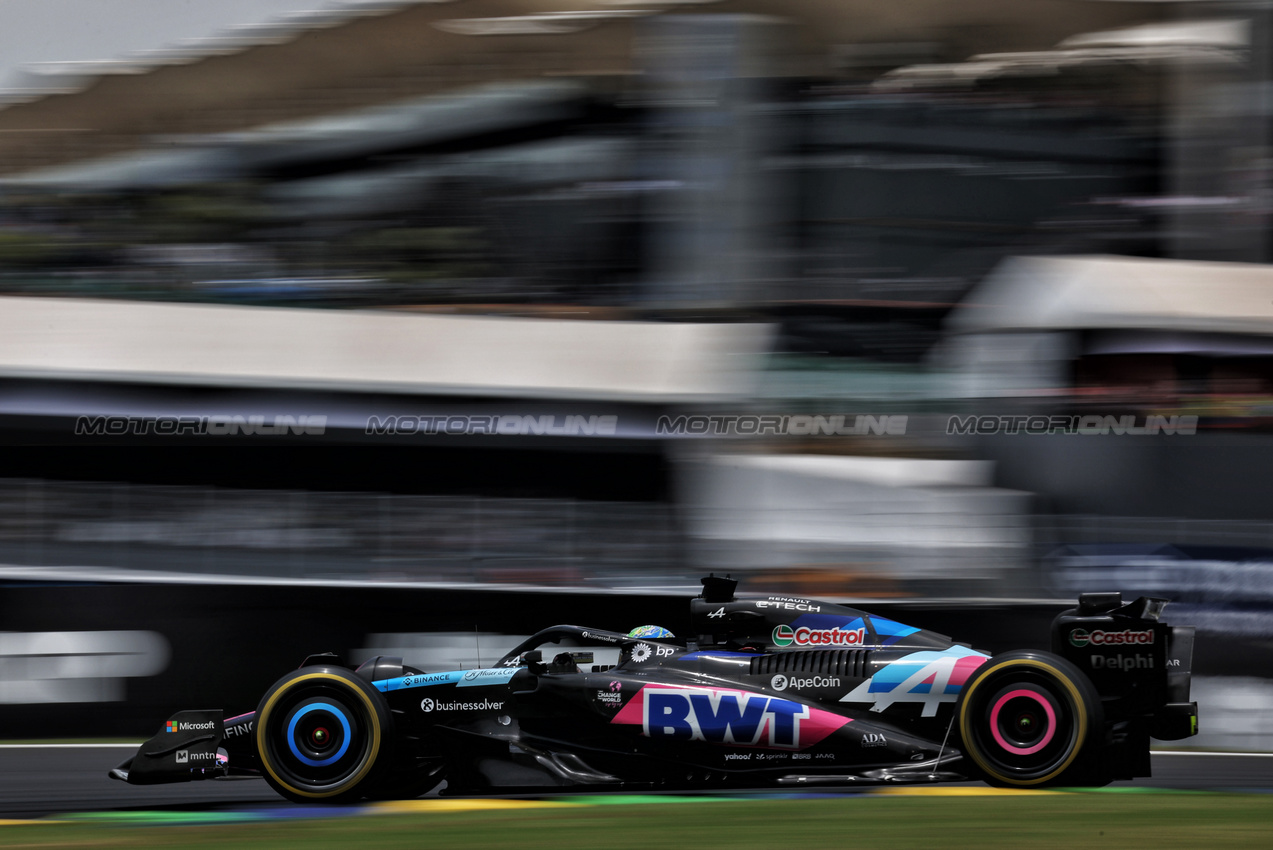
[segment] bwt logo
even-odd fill
[[[1148,645],[1154,644],[1154,630],[1139,630],[1107,631],[1097,630],[1090,632],[1084,629],[1073,629],[1068,637],[1070,642],[1074,647],[1097,646]]]
[[[759,695],[726,693],[694,688],[670,690],[648,687],[644,691],[644,734],[649,737],[748,745],[765,745],[783,748],[798,748],[800,739],[800,722],[810,716],[809,707],[793,701]]]

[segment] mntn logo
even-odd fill
[[[810,716],[809,707],[793,701],[759,695],[726,693],[695,689],[662,690],[647,687],[644,692],[645,701],[644,734],[652,738],[667,738],[750,745],[765,744],[776,747],[797,748],[800,744],[800,721]]]

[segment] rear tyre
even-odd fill
[[[264,695],[257,709],[255,735],[263,776],[280,795],[295,802],[349,803],[373,791],[388,760],[383,753],[391,727],[391,717],[381,695],[365,681],[343,668],[316,666],[303,668],[283,677]]]
[[[981,666],[967,681],[955,709],[964,750],[989,784],[1010,787],[1035,787],[1060,784],[1102,784],[1094,771],[1094,750],[1104,727],[1099,695],[1081,671],[1063,658],[1046,652],[1016,651],[996,656]]]

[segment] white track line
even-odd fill
[[[1273,753],[1257,752],[1226,752],[1204,751],[1166,750],[1150,751],[1153,756],[1200,756],[1223,757],[1242,757],[1273,758]]]
[[[0,749],[45,749],[68,748],[139,748],[144,742],[135,743],[30,743],[0,744]]]

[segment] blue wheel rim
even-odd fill
[[[293,716],[288,727],[287,738],[289,747],[293,756],[304,764],[313,767],[325,767],[338,761],[348,750],[351,736],[351,730],[349,722],[343,711],[335,706],[328,703],[314,703],[304,707]],[[339,720],[344,733],[341,745],[337,752],[324,760],[315,760],[308,757],[299,750],[296,744],[294,735],[296,726],[301,717],[310,712],[319,709],[325,709]]]

